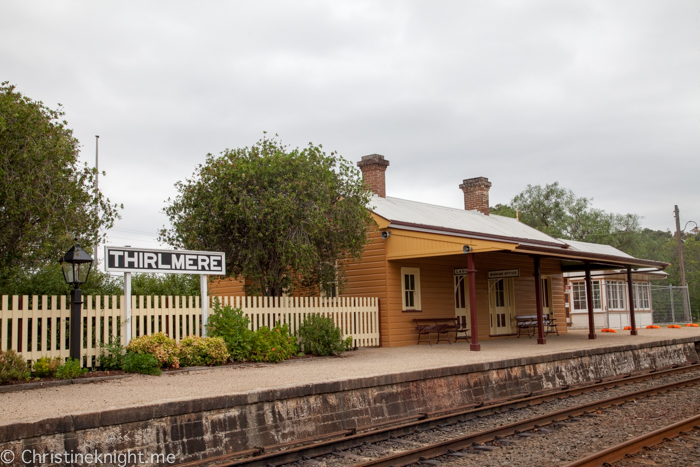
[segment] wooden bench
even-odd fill
[[[527,330],[528,337],[532,337],[536,333],[538,325],[537,319],[537,315],[521,315],[515,317],[518,330],[518,339],[523,330]],[[555,333],[559,335],[555,318],[551,318],[550,315],[543,315],[543,323],[545,334],[546,336],[550,333]]]
[[[413,319],[418,333],[418,340],[417,344],[421,344],[421,337],[425,335],[428,337],[428,343],[432,346],[431,335],[434,334],[438,335],[436,343],[440,343],[440,336],[445,335],[449,344],[451,344],[449,333],[452,332],[458,333],[460,330],[458,324],[457,318],[453,317],[449,318],[419,318]]]

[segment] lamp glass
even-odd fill
[[[61,264],[65,282],[68,284],[74,284],[74,278],[75,276],[73,268],[74,265],[69,263],[63,262]]]
[[[75,265],[77,268],[77,276],[79,283],[84,283],[87,281],[92,265],[92,261],[87,263],[76,263]]]

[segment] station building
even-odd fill
[[[590,339],[596,338],[595,326],[600,324],[594,314],[594,292],[591,271],[615,271],[632,281],[632,273],[641,267],[650,272],[663,270],[667,263],[635,258],[610,246],[558,239],[545,234],[514,219],[489,213],[489,191],[492,184],[484,177],[466,179],[459,186],[464,195],[464,209],[439,206],[386,196],[385,172],[390,163],[382,155],[372,154],[358,162],[365,182],[374,193],[369,208],[376,225],[371,229],[362,260],[344,264],[347,280],[343,296],[370,296],[379,297],[380,345],[386,347],[415,345],[419,338],[415,320],[453,317],[466,321],[471,337],[470,350],[480,350],[479,340],[518,335],[520,318],[529,317],[536,322],[534,336],[541,345],[547,343],[546,322],[556,323],[558,332],[566,332],[568,319],[565,288],[567,274],[583,280]],[[242,295],[243,280],[229,279],[210,286],[212,295]],[[628,308],[629,322],[633,322],[636,315],[631,302]],[[575,306],[580,307],[580,287],[576,281],[579,300]]]

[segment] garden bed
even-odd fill
[[[16,380],[0,383],[0,394],[3,393],[36,389],[73,384],[87,384],[116,379],[127,378],[137,374],[138,373],[127,373],[122,370],[94,370],[72,379],[61,379],[54,377],[33,377],[28,380]],[[240,362],[228,362],[222,365],[212,366],[195,366],[176,368],[162,368],[162,374],[171,374],[186,373],[192,371],[201,371],[219,368],[242,367],[260,367],[274,364],[266,363]],[[317,358],[329,358],[327,357],[316,357],[310,354],[301,356],[292,356],[287,361]]]

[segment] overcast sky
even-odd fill
[[[3,0],[0,18],[0,81],[10,81],[21,92],[54,108],[61,102],[69,124],[82,144],[82,160],[95,164],[95,135],[100,135],[100,188],[114,202],[125,204],[121,219],[110,233],[110,244],[157,247],[156,230],[168,222],[162,212],[167,198],[175,195],[174,182],[190,176],[207,154],[254,144],[267,131],[293,146],[320,144],[354,162],[371,153],[383,154],[391,163],[387,171],[387,195],[455,207],[464,207],[459,185],[465,177],[487,176],[492,183],[490,205],[507,202],[528,185],[558,182],[581,196],[594,197],[594,206],[608,211],[640,214],[645,228],[674,229],[673,206],[678,203],[683,221],[700,219],[700,4],[699,0],[617,1],[324,1],[90,2]]]

